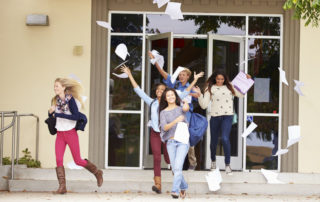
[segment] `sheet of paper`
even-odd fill
[[[254,102],[269,102],[270,100],[270,78],[255,78],[254,82]]]
[[[70,73],[68,77],[75,80],[79,83],[81,83],[81,79],[80,81],[79,77],[72,73],[71,75]]]
[[[69,169],[83,169],[83,167],[81,166],[76,165],[74,161],[72,161],[67,164],[67,165]]]
[[[209,172],[205,177],[208,184],[209,190],[212,191],[216,191],[220,189],[220,184],[222,181],[221,173],[220,172],[220,171],[218,167],[213,171]]]
[[[292,125],[294,126],[289,126],[288,129],[288,133],[287,148],[300,141],[301,138],[300,133],[300,126],[296,125]]]
[[[171,81],[173,85],[174,84],[181,71],[182,71],[186,68],[179,66],[178,67],[171,77]]]
[[[170,1],[171,0],[153,0],[153,4],[157,4],[158,8],[160,8],[164,5]]]
[[[288,152],[290,150],[286,149],[279,149],[276,153],[276,154],[272,156],[275,156],[282,155]]]
[[[151,58],[151,63],[154,65],[157,61],[158,65],[162,68],[160,69],[163,69],[164,63],[164,57],[161,55],[160,55],[158,51],[154,50],[150,51],[153,53],[151,54],[155,57],[152,59]]]
[[[279,67],[278,70],[279,68],[280,78],[281,82],[285,83],[288,87],[289,86],[286,78],[286,74],[284,70],[283,69]]]
[[[304,96],[304,95],[301,90],[300,87],[304,86],[304,83],[297,80],[294,80],[295,84],[296,84],[294,88],[294,89],[300,96]]]
[[[125,44],[122,43],[120,44],[116,47],[115,52],[121,59],[125,61],[125,60],[128,54],[130,57],[130,53],[129,55],[127,47]]]
[[[182,143],[187,144],[189,143],[189,131],[187,123],[183,122],[178,122],[177,125],[174,136],[174,140],[178,141]]]
[[[119,78],[128,78],[128,75],[126,73],[118,74],[112,73],[113,75]]]
[[[263,174],[266,179],[268,184],[283,184],[285,183],[277,179],[278,177],[278,173],[271,171],[263,169],[261,169],[261,173]]]
[[[246,138],[248,135],[252,133],[257,126],[254,122],[251,122],[251,123],[247,129],[243,132],[242,137]]]
[[[109,29],[113,31],[112,27],[111,26],[108,22],[102,21],[96,21],[97,24],[102,27]]]
[[[123,65],[129,61],[127,60],[121,63],[112,70],[115,71],[115,70]]]
[[[168,2],[167,5],[165,12],[165,14],[169,15],[172,20],[179,19],[183,19],[183,16],[181,10],[181,3],[172,2]]]
[[[85,102],[86,101],[88,97],[86,96],[81,96],[83,102]]]
[[[248,79],[245,73],[241,71],[237,74],[237,76],[231,81],[233,82],[231,82],[236,89],[243,94],[246,94],[247,92],[251,87],[254,83],[255,82],[251,79]]]

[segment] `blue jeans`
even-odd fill
[[[189,187],[185,180],[182,173],[182,170],[186,155],[187,155],[189,148],[189,144],[184,144],[175,140],[171,139],[170,138],[167,142],[167,150],[169,155],[170,161],[174,175],[173,185],[172,188],[172,192],[179,194],[180,190],[185,190]]]
[[[230,142],[229,138],[232,125],[232,121],[233,117],[232,115],[225,115],[227,116],[223,116],[211,117],[210,122],[210,132],[211,138],[210,145],[211,155],[211,159],[212,161],[216,161],[216,152],[218,141],[218,137],[221,130],[221,138],[224,152],[225,156],[225,164],[230,164],[230,159],[231,149]]]

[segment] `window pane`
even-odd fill
[[[280,17],[249,17],[249,35],[256,35],[275,36],[280,36]]]
[[[143,15],[141,14],[112,14],[111,18],[113,31],[111,32],[116,32],[135,33],[142,33],[143,27]]]
[[[255,82],[254,87],[249,90],[247,94],[247,106],[248,112],[255,113],[279,113],[279,73],[278,66],[279,68],[280,50],[280,41],[277,39],[248,39],[248,52],[249,50],[248,59],[248,71],[250,75],[254,78]]]
[[[139,167],[140,149],[140,114],[110,114],[109,120],[108,147],[108,166],[114,166],[135,167]]]
[[[121,43],[126,44],[130,56],[127,56],[126,60],[129,61],[125,64],[131,69],[133,76],[138,84],[142,83],[141,82],[142,55],[142,37],[130,36],[111,36],[110,63],[110,94],[109,105],[110,109],[117,110],[140,110],[140,99],[133,90],[132,86],[128,78],[124,79],[119,78],[111,73],[121,74],[120,68],[115,68],[124,61],[114,53],[117,46]]]
[[[239,17],[231,16],[233,17],[225,16],[206,16],[184,15],[184,20],[172,20],[168,15],[154,14],[148,14],[146,23],[147,23],[146,29],[146,33],[159,33],[172,32],[176,34],[206,34],[209,32],[217,34],[226,35],[245,35],[245,17]]]
[[[253,117],[253,122],[259,126],[247,137],[246,142],[246,169],[262,169],[260,168],[276,170],[278,167],[278,156],[273,156],[277,152],[278,148],[278,117]],[[249,126],[250,122],[247,122],[247,126]]]

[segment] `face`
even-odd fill
[[[66,88],[62,86],[60,82],[55,82],[54,87],[54,91],[56,95],[60,95],[60,94],[64,93],[65,89]]]
[[[163,85],[159,85],[156,90],[156,94],[157,98],[160,98],[162,95],[166,87]]]
[[[216,85],[221,86],[222,86],[225,80],[223,76],[224,75],[220,75],[220,74],[216,76]]]
[[[167,104],[171,104],[175,103],[176,99],[175,93],[174,92],[170,90],[170,92],[169,90],[166,94],[166,101],[169,103]]]
[[[184,83],[188,81],[190,76],[186,73],[188,72],[183,71],[181,73],[180,71],[179,77],[179,81],[182,83]]]

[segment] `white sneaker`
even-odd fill
[[[172,165],[168,164],[168,170],[171,170],[171,166]]]
[[[216,161],[212,161],[214,162],[211,162],[211,170],[215,170],[216,168]]]
[[[226,164],[225,171],[227,175],[232,175],[233,173],[232,174],[232,170],[230,166],[231,165],[227,165]]]

